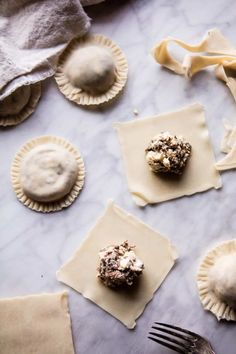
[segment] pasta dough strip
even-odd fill
[[[217,78],[225,82],[229,88],[235,100],[236,100],[236,78],[232,77],[229,69],[236,72],[236,50],[232,44],[224,37],[218,29],[211,29],[206,33],[201,42],[195,45],[191,45],[181,40],[170,37],[168,37],[155,46],[153,50],[153,56],[158,63],[178,74],[188,77],[192,76],[201,70],[209,66],[216,65],[215,73]],[[169,52],[168,47],[169,43],[174,43],[192,53],[199,53],[203,52],[209,55],[195,55],[197,56],[186,55],[182,62],[174,58]]]

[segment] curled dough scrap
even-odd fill
[[[227,155],[216,163],[215,168],[219,171],[227,170],[236,168],[236,127],[234,127],[226,120],[224,120],[225,133],[221,144],[221,151]]]
[[[221,160],[217,162],[215,166],[218,171],[228,170],[231,169],[235,169],[236,167],[236,145],[234,145],[234,146],[230,152]]]
[[[236,50],[232,44],[224,37],[218,29],[212,29],[207,31],[201,42],[195,45],[190,45],[180,40],[170,37],[164,39],[154,47],[152,52],[155,59],[158,63],[178,74],[188,77],[192,76],[201,70],[209,66],[216,65],[215,71],[216,77],[225,82],[229,88],[236,102]],[[192,53],[201,53],[194,55],[186,55],[182,62],[179,61],[172,56],[168,50],[168,43],[174,43]]]

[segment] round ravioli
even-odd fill
[[[16,155],[13,161],[11,173],[13,187],[19,200],[33,210],[45,212],[56,211],[69,206],[78,196],[83,186],[84,182],[85,172],[83,160],[79,152],[68,142],[63,138],[52,136],[42,136],[26,143]]]
[[[55,144],[47,144],[36,147],[30,151],[23,161],[21,171],[21,182],[22,188],[25,194],[34,200],[48,202],[55,201],[60,199],[69,193],[76,180],[78,172],[78,165],[75,156],[66,150],[66,149]]]
[[[57,70],[55,76],[56,81],[61,92],[69,99],[80,105],[89,106],[95,106],[109,102],[119,94],[126,84],[128,72],[128,67],[126,59],[120,48],[112,41],[108,38],[101,35],[91,35],[81,38],[75,38],[72,40],[59,58]]]
[[[114,82],[116,77],[116,69],[114,60],[110,52],[106,49],[102,47],[93,45],[94,46],[85,46],[84,48],[80,48],[73,52],[71,56],[66,64],[65,69],[65,74],[68,78],[71,83],[76,87],[80,88],[86,92],[92,95],[98,95],[108,91]]]
[[[234,253],[220,256],[212,267],[209,272],[209,280],[210,286],[218,298],[226,303],[230,306],[236,309],[236,252]]]
[[[223,319],[231,321],[236,321],[236,240],[229,240],[219,245],[207,254],[201,263],[197,276],[197,282],[200,299],[203,305],[204,309],[211,311],[219,320]]]
[[[21,111],[25,106],[28,102],[31,94],[31,90],[30,86],[22,86],[15,91],[9,96],[7,97],[1,102],[0,107],[0,116],[15,115]]]
[[[27,118],[34,112],[36,108],[41,95],[41,82],[31,85],[26,85],[21,87],[17,89],[4,99],[0,103],[0,126],[11,126],[16,125],[22,122]]]

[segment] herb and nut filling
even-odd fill
[[[170,173],[178,175],[182,174],[184,169],[191,154],[191,145],[181,136],[172,135],[168,132],[163,132],[153,137],[145,151],[146,155],[146,159],[149,166],[152,171],[156,173],[162,172],[163,173]]]
[[[111,245],[106,247],[99,252],[99,257],[100,261],[98,269],[98,278],[107,286],[113,288],[128,286],[132,286],[138,277],[142,274],[144,267],[143,262],[138,258],[133,250],[136,246],[130,246],[127,241],[125,241],[119,245]]]

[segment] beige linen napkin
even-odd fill
[[[53,75],[57,57],[68,42],[75,36],[82,36],[87,32],[90,26],[90,20],[84,11],[79,0],[9,0],[5,1],[0,1],[0,101],[6,97],[20,86],[35,83]]]
[[[81,0],[81,4],[84,6],[86,6],[98,4],[105,1],[106,0]]]

